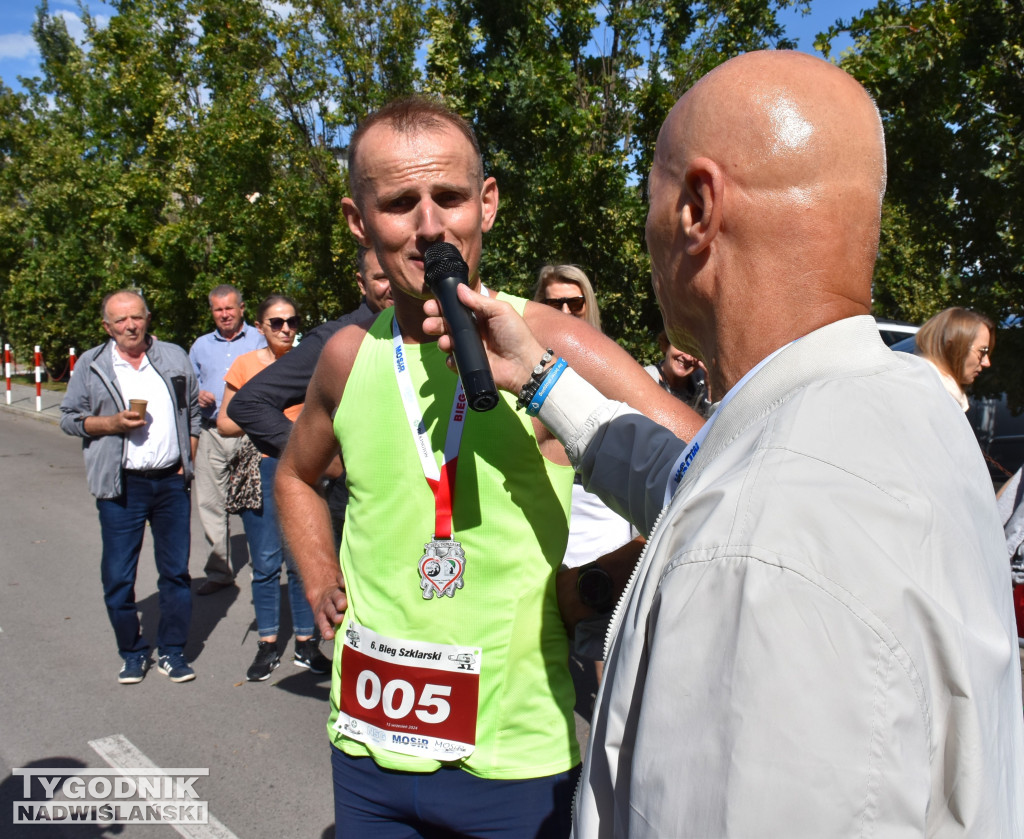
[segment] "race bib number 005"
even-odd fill
[[[444,761],[460,760],[470,755],[475,747],[481,656],[480,648],[437,644],[388,638],[349,620],[345,631],[341,670],[342,674],[340,707],[335,729],[350,738],[369,745],[408,755]]]

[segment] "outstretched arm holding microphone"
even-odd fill
[[[530,378],[532,370],[545,351],[525,320],[508,304],[477,293],[467,287],[457,290],[458,299],[475,317],[478,332],[485,343],[492,374],[496,386],[515,394]],[[424,302],[425,314],[424,331],[438,337],[438,348],[449,354],[449,368],[456,369],[454,354],[455,341],[446,326],[440,302],[435,298]]]
[[[516,395],[536,385],[536,399],[544,397],[537,410],[531,411],[564,448],[570,462],[582,474],[584,486],[632,523],[642,533],[648,533],[665,504],[665,489],[674,460],[704,424],[697,414],[677,401],[663,410],[658,402],[642,402],[630,391],[632,358],[608,339],[591,330],[621,352],[625,359],[617,365],[614,353],[609,357],[565,340],[565,322],[574,320],[539,304],[528,305],[522,317],[510,305],[464,288],[457,289],[459,300],[472,312],[486,350],[496,387]],[[603,434],[602,422],[614,419],[619,430],[627,423],[632,429],[629,454],[609,462],[586,455],[589,445]],[[436,300],[424,302],[424,331],[438,337],[438,348],[450,354],[454,345]],[[558,352],[537,372],[548,346],[561,347],[560,355],[569,365],[560,370]],[[448,364],[455,369],[451,355]]]

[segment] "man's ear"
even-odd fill
[[[489,177],[484,182],[481,191],[481,197],[483,213],[481,226],[484,233],[488,232],[493,226],[498,209],[499,201],[499,191],[496,181],[493,177]]]
[[[365,227],[361,213],[355,202],[351,198],[345,197],[342,201],[342,210],[351,232],[359,244],[364,247],[373,247],[366,234]]]
[[[105,320],[101,320],[101,325],[106,333],[111,337],[115,337],[113,333]]]
[[[688,255],[695,255],[705,250],[717,235],[720,229],[723,199],[724,179],[720,167],[713,161],[707,158],[697,158],[689,163],[684,174],[683,205],[681,209],[681,222]]]

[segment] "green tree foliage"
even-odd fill
[[[274,290],[295,295],[309,326],[355,307],[359,297],[353,278],[356,250],[339,211],[345,183],[339,163],[341,135],[378,102],[413,90],[420,13],[416,4],[390,0],[382,5],[404,24],[389,27],[366,2],[296,4],[284,19],[259,0],[118,0],[109,25],[101,28],[86,13],[84,45],[77,45],[43,2],[33,30],[42,55],[42,77],[23,81],[26,92],[18,95],[0,84],[0,330],[22,359],[38,341],[50,368],[60,370],[68,347],[87,348],[103,338],[98,315],[102,294],[127,285],[143,289],[154,314],[153,333],[186,345],[211,326],[205,299],[210,288],[225,281],[237,285],[251,304]],[[325,8],[333,28],[309,29],[308,20],[324,27]],[[344,50],[328,63],[330,45]]]
[[[4,163],[0,178],[4,210],[10,214],[10,224],[6,224],[4,326],[24,360],[32,343],[40,343],[51,367],[66,348],[55,343],[62,332],[81,346],[80,336],[95,334],[99,299],[107,288],[144,283],[147,267],[142,259],[145,235],[140,220],[162,202],[137,165],[143,157],[137,130],[144,118],[142,101],[129,108],[117,103],[120,91],[111,85],[108,97],[99,95],[84,71],[88,58],[68,35],[62,19],[46,16],[44,6],[34,30],[45,62],[54,68],[43,80],[29,83],[27,95],[4,95],[3,142]],[[97,131],[97,122],[110,116],[134,136],[123,134],[116,141],[110,132]]]
[[[614,0],[596,6],[583,0],[438,0],[429,11],[430,46],[427,63],[427,90],[442,95],[475,124],[490,174],[496,177],[502,197],[498,220],[485,248],[484,275],[495,286],[522,293],[530,291],[538,269],[548,261],[580,264],[594,282],[606,330],[640,358],[652,358],[661,321],[650,287],[650,269],[642,237],[646,210],[643,191],[657,129],[673,103],[698,76],[737,53],[768,46],[790,47],[774,14],[793,2],[710,2],[682,4],[657,0]]]
[[[884,119],[889,157],[887,194],[880,257],[876,274],[876,303],[883,313],[919,322],[951,304],[980,308],[1000,320],[1024,309],[1024,58],[1024,4],[1019,0],[931,0],[908,2],[885,0],[849,22],[840,21],[820,39],[823,50],[840,31],[848,31],[855,39],[854,47],[840,58],[840,65],[858,79],[875,96]]]
[[[114,0],[115,14],[103,29],[87,15],[85,42],[77,45],[43,2],[34,31],[42,53],[42,77],[25,82],[26,94],[0,89],[0,213],[0,330],[23,348],[39,340],[54,367],[68,345],[87,347],[102,337],[96,312],[102,293],[128,284],[142,287],[150,301],[157,335],[186,344],[210,326],[204,299],[210,287],[223,281],[238,284],[251,304],[273,289],[295,294],[309,325],[355,306],[354,245],[338,210],[347,184],[339,164],[349,133],[363,116],[394,97],[417,91],[441,96],[474,122],[503,200],[497,224],[488,239],[483,270],[490,285],[524,293],[545,261],[577,262],[594,278],[607,331],[640,358],[651,358],[660,319],[652,296],[643,237],[645,183],[658,128],[675,99],[700,75],[731,56],[750,49],[792,46],[775,17],[780,8],[809,6],[807,0],[608,0],[600,5],[576,0],[300,0],[284,6],[253,0]]]

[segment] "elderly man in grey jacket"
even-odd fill
[[[622,405],[608,402],[572,370],[531,373],[543,350],[506,306],[459,289],[488,342],[495,379],[506,389],[538,388],[531,407],[564,444],[586,487],[629,517],[650,539],[611,621],[607,664],[574,811],[576,837],[1021,837],[1024,824],[1024,734],[1019,663],[1003,535],[986,469],[969,425],[923,361],[886,349],[868,312],[886,167],[881,118],[866,91],[839,68],[803,53],[761,52],[735,57],[704,77],[674,106],[659,135],[651,176],[647,232],[655,291],[673,344],[696,340],[721,403],[685,449],[668,432]]]
[[[134,596],[137,567],[147,520],[151,527],[158,572],[160,616],[158,627],[159,669],[174,682],[191,681],[195,676],[184,655],[191,615],[189,562],[191,505],[189,491],[200,424],[197,382],[187,355],[179,346],[159,341],[147,334],[150,317],[144,298],[135,291],[125,290],[108,295],[102,303],[102,326],[112,340],[83,353],[61,406],[61,428],[69,435],[82,437],[89,490],[96,497],[103,542],[101,572],[105,601],[123,663],[118,678],[123,685],[141,682],[150,663],[148,642],[142,637]]]

